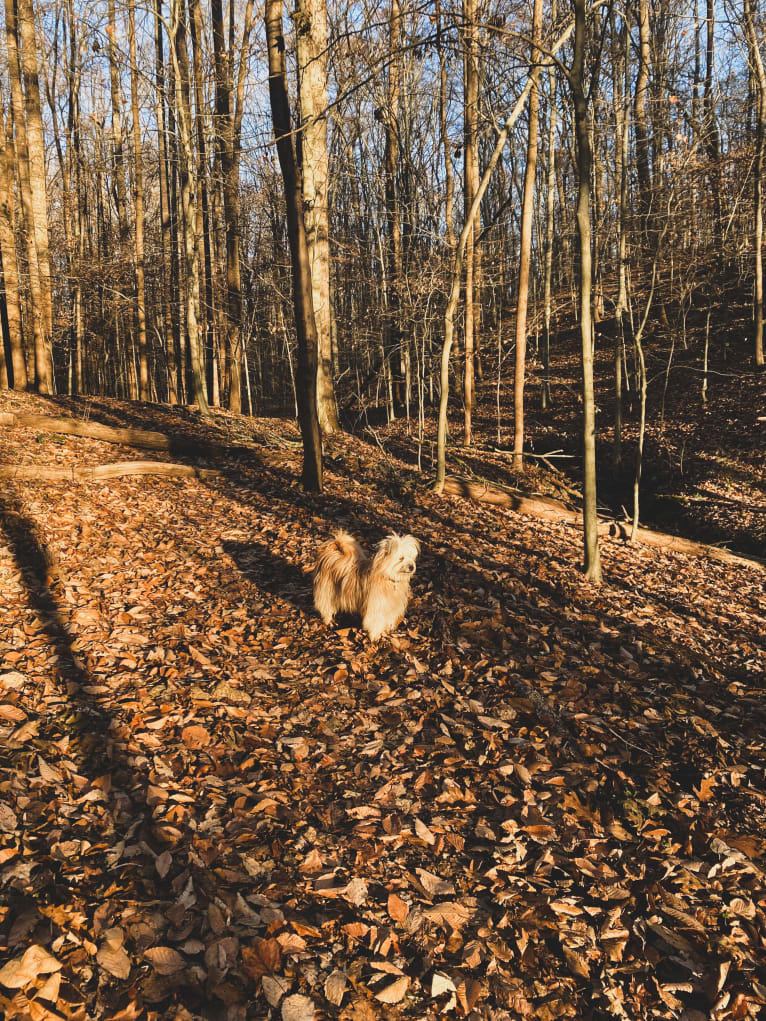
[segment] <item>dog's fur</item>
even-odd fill
[[[363,626],[373,641],[399,624],[405,613],[410,594],[410,582],[420,550],[420,543],[411,535],[402,536],[392,533],[379,543],[373,557],[369,558],[356,540],[345,531],[339,531],[334,538],[320,546],[314,571],[314,603],[325,624],[329,624],[338,611],[361,615]]]

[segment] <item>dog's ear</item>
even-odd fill
[[[421,549],[421,543],[417,538],[410,534],[406,535],[402,540],[403,546],[411,556],[413,560],[419,556]]]
[[[376,548],[376,554],[383,558],[391,554],[394,542],[398,539],[397,533],[391,533],[379,542]]]

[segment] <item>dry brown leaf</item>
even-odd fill
[[[247,974],[256,979],[266,974],[272,974],[280,971],[282,958],[281,948],[277,938],[258,940],[253,946],[243,946],[241,950],[243,967]]]
[[[189,725],[184,728],[182,732],[182,739],[185,745],[190,749],[206,747],[210,743],[211,739],[209,731],[204,727],[200,725]]]
[[[389,915],[393,920],[401,924],[405,922],[410,906],[395,893],[390,893],[388,897],[387,908]]]
[[[21,989],[41,975],[45,975],[61,970],[62,964],[43,947],[36,944],[29,947],[21,957],[8,962],[0,971],[0,983],[8,988]]]
[[[285,999],[282,1004],[281,1013],[282,1021],[314,1021],[315,1015],[315,1006],[313,1000],[307,996],[300,994],[292,994]]]
[[[324,985],[324,993],[329,1002],[338,1007],[342,1002],[347,984],[347,979],[345,973],[336,969],[326,979]]]
[[[262,986],[264,994],[269,1003],[272,1007],[276,1007],[282,998],[289,990],[291,986],[290,980],[281,976],[275,975],[264,975],[262,979]]]
[[[172,975],[182,970],[187,965],[184,959],[175,949],[165,946],[158,946],[145,950],[143,956],[160,975]]]
[[[408,990],[410,983],[408,976],[402,976],[391,983],[375,994],[375,998],[380,1002],[388,1004],[395,1004],[400,1002],[405,996]]]

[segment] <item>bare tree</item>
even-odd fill
[[[539,97],[539,88],[536,82],[530,93],[527,156],[525,170],[522,211],[515,339],[516,353],[514,383],[514,436],[513,463],[516,471],[523,471],[525,362],[527,338],[526,334],[533,224],[535,180],[537,161]],[[532,36],[532,62],[539,61],[538,47],[542,37],[542,0],[534,0]]]
[[[322,444],[317,409],[316,389],[317,355],[318,342],[312,302],[311,274],[298,167],[292,133],[286,67],[285,42],[283,31],[283,0],[265,0],[265,22],[269,67],[269,90],[273,124],[284,189],[291,258],[296,329],[298,340],[298,366],[297,397],[303,445],[303,486],[309,492],[321,492],[323,483],[322,472]]]
[[[10,114],[5,125],[3,122],[3,114],[0,108],[0,265],[2,272],[4,311],[4,323],[10,364],[6,368],[6,384],[18,390],[26,390],[28,382],[23,340],[21,309],[19,297],[20,291],[19,273],[14,232],[14,212],[13,208],[14,192],[12,176],[13,162],[12,154],[13,140]]]
[[[186,276],[186,322],[195,402],[203,415],[209,414],[207,399],[205,392],[200,353],[199,308],[200,299],[199,268],[195,240],[196,218],[196,187],[192,133],[188,52],[186,40],[186,13],[183,0],[171,0],[171,15],[175,78],[175,93],[178,136],[180,153],[180,178],[183,221],[183,245]]]
[[[478,158],[477,135],[478,113],[478,60],[476,0],[463,0],[464,70],[464,202],[466,222],[478,187]],[[472,222],[466,240],[465,265],[464,397],[464,443],[469,446],[472,442],[472,418],[475,399],[474,367],[476,319],[475,296],[474,292],[476,260],[476,231]]]
[[[135,279],[135,313],[138,342],[139,368],[139,400],[148,401],[150,396],[147,342],[144,238],[144,195],[142,141],[138,92],[138,73],[136,47],[135,0],[128,0],[128,10],[131,98],[134,167],[133,172]]]
[[[591,224],[591,182],[592,160],[589,109],[587,94],[586,59],[588,39],[587,0],[573,0],[575,16],[575,28],[572,63],[568,77],[573,101],[576,140],[577,182],[576,220],[578,239],[580,346],[581,350],[583,413],[582,433],[583,443],[583,482],[584,566],[587,579],[596,583],[602,580],[598,535],[596,480],[596,435],[593,356],[592,277]]]
[[[304,214],[311,271],[313,305],[318,338],[317,401],[320,425],[324,433],[332,433],[340,429],[333,385],[329,221],[328,209],[329,159],[327,132],[327,13],[326,0],[298,0],[295,19],[299,76],[300,144]]]
[[[763,193],[764,151],[766,143],[766,75],[757,32],[756,32],[750,0],[743,0],[743,21],[750,62],[754,75],[756,90],[756,156],[754,170],[754,232],[755,254],[754,305],[755,326],[754,331],[754,354],[756,367],[764,368],[764,291],[763,268],[763,240],[764,228]]]
[[[46,301],[43,282],[46,271],[40,266],[39,233],[36,220],[40,213],[40,180],[36,181],[34,191],[32,184],[33,172],[27,128],[26,95],[22,87],[22,66],[19,53],[19,33],[15,0],[5,0],[6,22],[6,39],[14,135],[13,149],[15,174],[18,183],[23,217],[30,295],[30,308],[34,346],[35,386],[40,393],[49,394],[54,390],[53,367],[45,314]],[[35,160],[36,173],[40,172],[41,158]],[[37,138],[38,144],[42,139],[41,135]],[[44,227],[47,233],[47,220]]]

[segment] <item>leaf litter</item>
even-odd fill
[[[394,467],[406,484],[392,496],[392,461],[358,439],[332,440],[325,495],[315,499],[301,493],[293,426],[217,414],[209,427],[171,409],[141,409],[144,427],[202,436],[232,451],[217,461],[220,480],[144,478],[88,483],[9,483],[2,497],[0,572],[0,1011],[11,1018],[424,1018],[757,1018],[766,1003],[766,735],[763,573],[604,542],[605,586],[592,589],[579,575],[579,537],[564,526],[434,496],[400,463]],[[370,545],[391,529],[414,532],[424,545],[406,621],[394,634],[372,645],[352,618],[327,629],[312,611],[309,573],[315,546],[340,526]],[[54,451],[59,464],[105,463],[125,453],[84,437],[66,437]],[[5,462],[39,460],[46,450],[16,430],[2,434]],[[132,424],[129,405],[104,401],[112,424]],[[15,406],[44,410],[40,399],[14,396]]]

